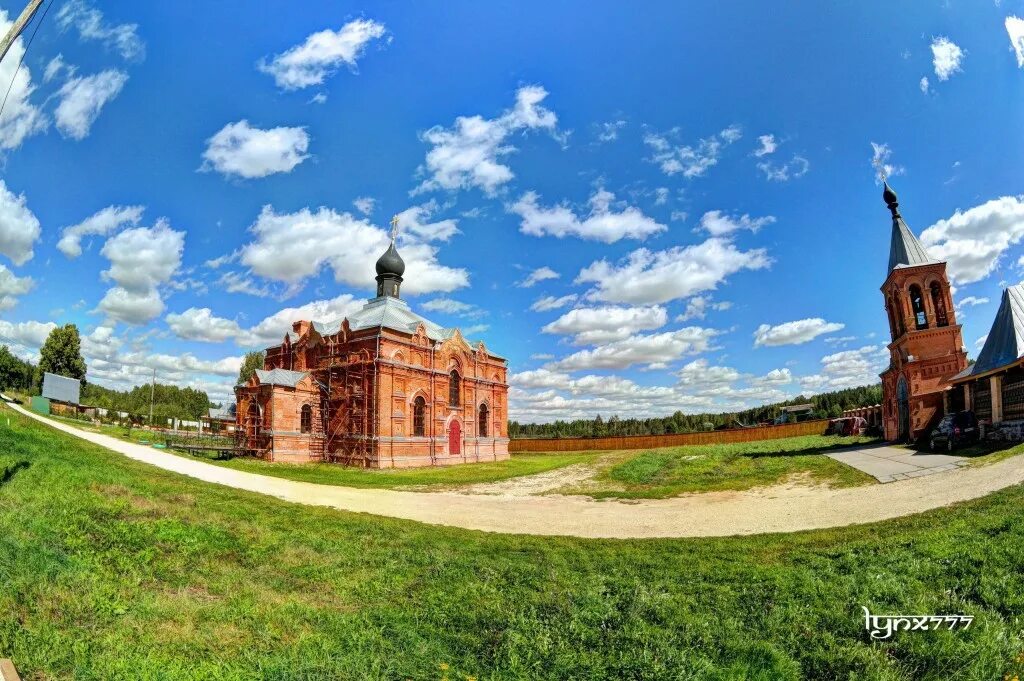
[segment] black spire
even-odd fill
[[[398,298],[405,268],[405,263],[397,251],[394,240],[392,240],[388,248],[376,263],[377,297],[388,296]]]
[[[883,194],[883,199],[892,214],[892,227],[888,273],[900,266],[913,266],[933,263],[937,262],[928,255],[923,246],[906,224],[898,209],[899,204],[897,195],[885,180]]]
[[[898,209],[899,204],[897,195],[888,184],[887,181],[884,181],[883,199],[892,213],[894,218],[900,217]]]

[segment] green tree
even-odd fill
[[[265,353],[262,351],[255,351],[251,352],[247,352],[244,358],[240,369],[240,373],[237,382],[238,385],[243,385],[252,377],[256,369],[262,369],[265,361]]]
[[[77,326],[73,324],[66,324],[51,331],[40,351],[40,360],[39,365],[40,373],[47,372],[84,381],[87,369],[86,364],[81,354],[81,340]]]

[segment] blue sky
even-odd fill
[[[1001,286],[1021,281],[1024,223],[1020,166],[1024,156],[1024,2],[871,3],[763,8],[761,3],[554,3],[259,3],[102,3],[55,0],[26,55],[0,118],[3,188],[0,201],[0,340],[31,358],[52,323],[76,322],[83,331],[90,381],[122,388],[158,376],[226,399],[242,352],[273,343],[296,317],[343,317],[373,293],[372,264],[387,242],[388,220],[401,214],[400,249],[409,265],[403,292],[415,310],[445,326],[457,326],[509,359],[513,388],[511,416],[523,419],[715,411],[873,381],[884,366],[887,328],[879,288],[885,276],[890,228],[874,165],[887,165],[906,219],[934,256],[948,259],[968,351],[974,355],[996,309]],[[10,84],[27,35],[0,65],[0,87]]]

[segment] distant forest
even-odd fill
[[[509,422],[508,431],[510,438],[572,437],[642,435],[654,435],[693,432],[756,425],[774,420],[785,406],[810,403],[814,405],[814,417],[825,418],[838,416],[847,409],[880,404],[882,400],[881,384],[823,393],[812,397],[799,396],[791,400],[767,405],[739,412],[726,412],[715,414],[698,414],[688,415],[678,411],[670,416],[645,419],[611,417],[606,420],[599,415],[593,419],[582,419],[571,421],[557,421],[546,424],[522,424],[516,421]]]
[[[196,420],[207,413],[212,404],[204,391],[157,383],[153,389],[153,407],[154,423],[161,424],[170,418]],[[151,386],[147,384],[135,387],[127,391],[119,391],[92,384],[86,384],[81,391],[81,403],[111,410],[127,412],[133,415],[148,417],[150,406]]]
[[[157,383],[153,392],[153,413],[155,423],[165,423],[168,418],[197,420],[213,405],[204,391]],[[127,391],[119,391],[84,382],[79,400],[84,404],[129,413],[135,416],[148,417],[150,406],[150,384],[142,385]],[[12,390],[34,395],[39,395],[42,381],[42,372],[39,367],[14,355],[6,346],[0,346],[0,390]]]

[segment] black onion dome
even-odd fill
[[[885,181],[884,186],[883,195],[883,199],[888,206],[891,207],[898,204],[898,199],[896,194],[889,185]]]
[[[392,275],[401,277],[404,273],[405,269],[405,264],[403,260],[396,250],[394,242],[392,242],[387,250],[378,260],[376,264],[376,271],[378,275]]]

